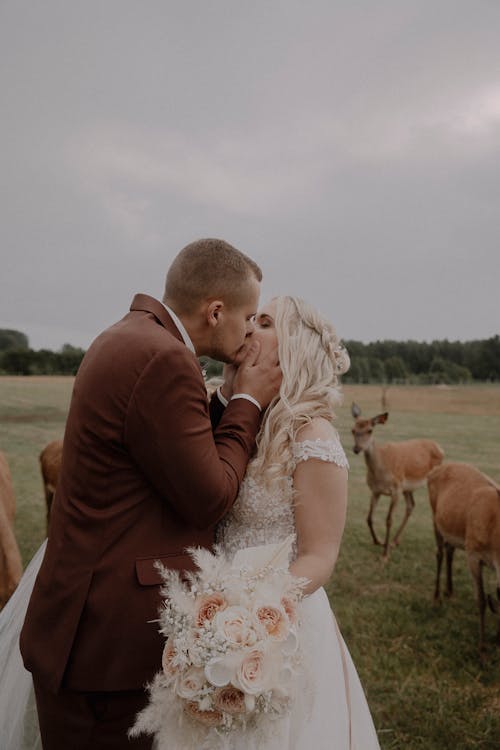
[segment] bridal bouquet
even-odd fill
[[[298,621],[297,608],[304,582],[288,573],[289,557],[293,541],[292,536],[282,543],[242,549],[230,560],[217,548],[214,554],[204,549],[189,550],[199,570],[187,574],[187,583],[183,582],[177,572],[162,568],[164,602],[160,618],[160,632],[166,637],[161,670],[149,687],[150,703],[139,715],[131,733],[155,734],[159,749],[220,747],[237,733],[249,730],[266,732],[271,720],[282,716],[290,710],[294,697],[296,676],[300,669],[300,651],[297,631]]]

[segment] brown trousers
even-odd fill
[[[43,750],[152,750],[152,737],[143,735],[129,740],[126,732],[133,724],[137,713],[146,705],[147,697],[144,690],[115,692],[79,692],[62,689],[56,694],[49,692],[34,681],[37,706]]]

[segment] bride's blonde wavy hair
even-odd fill
[[[348,353],[341,343],[332,324],[315,308],[300,298],[289,296],[280,296],[273,299],[276,305],[275,326],[278,342],[279,361],[283,376],[279,394],[267,408],[257,439],[257,451],[249,469],[250,474],[256,476],[269,487],[276,483],[280,483],[293,472],[293,460],[291,446],[299,429],[310,422],[315,417],[322,417],[330,421],[334,418],[334,407],[341,402],[339,376],[348,370],[350,363]]]

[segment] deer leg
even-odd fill
[[[479,617],[480,621],[479,626],[479,653],[481,661],[483,662],[485,657],[485,645],[484,641],[485,631],[485,621],[486,599],[483,582],[482,571],[483,563],[478,559],[468,555],[469,568],[472,575],[479,611]]]
[[[446,571],[447,575],[445,596],[449,598],[453,595],[452,566],[455,549],[450,543],[445,543],[446,557]]]
[[[384,551],[383,556],[384,560],[387,560],[389,555],[389,544],[390,532],[392,524],[392,514],[398,500],[398,495],[396,491],[391,494],[391,498],[388,513],[386,519],[386,533],[384,545]]]
[[[399,540],[403,530],[409,518],[415,507],[415,503],[412,492],[408,491],[404,491],[404,496],[406,503],[406,510],[404,518],[397,532],[393,539],[392,545],[395,547],[399,544]]]
[[[488,595],[487,598],[488,604],[490,609],[496,616],[500,616],[500,567],[497,567],[497,573],[498,581],[496,589],[496,598],[492,595]],[[497,632],[496,637],[496,643],[500,645],[500,619],[499,619]]]
[[[373,514],[379,499],[380,495],[372,493],[370,501],[370,505],[369,512],[367,518],[367,522],[373,541],[376,546],[381,544],[375,532],[373,524]]]
[[[500,601],[500,587],[497,587],[497,592],[496,590],[497,598],[497,606],[496,613],[498,614],[500,611],[499,603]],[[496,637],[496,643],[500,645],[500,621],[499,619]]]
[[[492,596],[488,595],[488,603],[492,612],[498,616],[500,613],[500,587],[497,587],[496,592],[496,597],[497,601],[494,600]],[[499,619],[496,637],[496,643],[500,645],[500,621]]]
[[[489,607],[492,613],[496,614],[500,614],[500,587],[497,587],[496,592],[496,597],[498,601],[496,601],[492,595],[487,595],[487,599]]]
[[[444,541],[442,536],[438,530],[436,526],[434,526],[435,535],[436,539],[436,561],[437,565],[434,598],[435,603],[439,603],[441,601],[440,590],[440,579],[443,556]]]

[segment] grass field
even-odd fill
[[[492,614],[487,612],[488,665],[481,667],[477,655],[478,617],[464,554],[459,551],[455,557],[455,597],[436,609],[432,601],[435,567],[435,550],[430,511],[425,490],[416,491],[416,508],[407,526],[401,543],[386,566],[381,563],[380,549],[372,545],[365,520],[369,501],[363,458],[352,453],[350,403],[355,399],[367,417],[382,411],[380,386],[345,386],[345,404],[338,412],[338,427],[351,464],[348,521],[339,562],[328,588],[332,605],[364,685],[384,750],[498,750],[500,746],[500,648],[493,643],[497,625]],[[379,440],[396,440],[417,437],[431,437],[441,444],[449,460],[469,461],[498,481],[500,477],[500,386],[464,386],[451,388],[429,387],[390,387],[386,393],[390,420],[378,429]],[[37,455],[48,441],[62,436],[72,383],[72,378],[4,378],[0,379],[0,448],[6,453],[13,474],[18,503],[16,530],[24,561],[28,561],[45,535],[45,510]],[[388,499],[381,498],[376,519],[377,528],[382,532]],[[486,576],[487,588],[492,591],[494,579],[490,573]],[[402,501],[394,525],[402,515]]]

